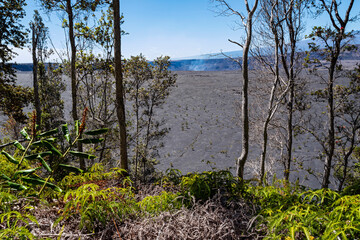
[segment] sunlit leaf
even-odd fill
[[[23,151],[25,151],[25,149],[20,142],[16,141],[12,144],[15,146],[20,150]]]
[[[27,132],[25,126],[20,132],[20,133],[25,139],[30,140],[31,140],[31,139],[28,133]]]
[[[24,185],[8,181],[7,180],[7,184],[8,184],[10,188],[17,190],[25,190],[28,188],[24,186]]]
[[[96,157],[96,156],[89,154],[81,152],[74,151],[70,151],[68,152],[77,157],[88,159],[95,159]]]
[[[40,137],[44,137],[53,135],[58,133],[58,128],[50,130],[49,131],[42,133],[38,135]]]
[[[22,170],[20,170],[16,172],[15,172],[14,177],[15,179],[17,175],[27,175],[33,173],[37,170],[41,168],[39,167],[37,168]]]
[[[81,169],[70,165],[60,164],[59,163],[59,167],[68,171],[76,173],[83,173],[83,169],[82,171]]]
[[[44,165],[44,167],[47,171],[51,173],[52,171],[52,170],[45,160],[39,155],[38,154],[37,159],[39,159],[42,165],[43,167]]]
[[[44,140],[41,140],[41,141],[46,148],[47,148],[53,153],[59,156],[62,156],[61,152],[55,148],[52,144]]]
[[[44,157],[52,155],[52,152],[50,151],[45,151],[47,152],[43,152],[35,154],[25,156],[25,159],[29,160],[33,160],[37,159],[39,155],[42,157]]]
[[[14,164],[19,164],[19,161],[17,160],[12,156],[8,153],[3,150],[2,152],[1,150],[1,154],[5,155],[5,156],[8,160],[10,162]]]
[[[2,173],[0,174],[0,178],[2,178],[2,179],[10,181],[11,179],[6,175]]]
[[[21,179],[21,180],[29,184],[34,185],[44,185],[44,184],[48,187],[56,191],[61,192],[63,191],[57,186],[51,183],[47,182],[44,180],[37,178],[24,177],[22,178]]]
[[[108,132],[108,128],[101,128],[103,129],[98,129],[85,132],[84,134],[89,135],[96,135],[103,134]]]
[[[68,126],[69,125],[66,124],[62,125],[62,131],[64,136],[66,140],[70,143],[70,136],[68,128]]]

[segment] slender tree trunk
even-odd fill
[[[72,98],[72,116],[74,121],[79,120],[78,118],[77,109],[77,92],[76,71],[76,65],[75,67],[76,59],[76,48],[74,32],[74,24],[73,13],[71,4],[71,0],[67,0],[67,10],[69,22],[69,36],[71,52],[71,58],[70,62],[71,66],[71,78]]]
[[[113,0],[114,24],[114,29],[115,41],[114,45],[115,63],[115,70],[116,92],[116,104],[117,116],[119,124],[120,130],[120,167],[128,171],[127,143],[126,126],[125,111],[124,98],[123,79],[121,57],[121,39],[120,16],[120,0]]]
[[[77,110],[77,89],[76,68],[76,47],[74,31],[74,19],[72,7],[71,2],[71,0],[67,0],[67,10],[69,22],[69,36],[71,52],[71,58],[70,62],[71,68],[71,82],[72,104],[72,113],[73,121],[79,120]],[[85,162],[83,158],[80,158],[80,169],[85,170],[86,167]],[[83,151],[81,142],[78,142],[78,151],[81,152]]]
[[[326,152],[326,157],[324,167],[324,171],[322,184],[322,188],[328,188],[330,182],[330,178],[332,165],[332,161],[334,153],[335,147],[335,123],[334,96],[334,91],[333,87],[334,83],[334,75],[336,60],[334,60],[331,64],[329,72],[330,72],[328,86],[327,90],[328,92],[328,129],[327,142],[326,144],[327,148],[325,152]]]
[[[143,180],[145,183],[146,179],[146,175],[145,177],[146,169],[146,161],[148,158],[148,148],[150,141],[150,129],[152,121],[153,111],[153,104],[151,104],[149,108],[148,106],[148,119],[147,123],[146,136],[144,150],[142,159],[143,161]]]
[[[139,98],[138,100],[139,94],[139,84],[137,79],[136,86],[136,92],[135,101],[136,110],[135,108],[136,120],[136,137],[135,160],[135,183],[136,183],[138,171],[139,150],[139,114]]]
[[[326,147],[325,151],[326,157],[324,167],[324,171],[322,184],[322,188],[328,188],[330,183],[330,179],[332,164],[335,148],[335,120],[334,97],[334,85],[336,65],[341,51],[341,44],[345,32],[345,28],[350,18],[350,13],[353,6],[354,0],[350,0],[344,19],[341,18],[339,14],[338,7],[339,3],[335,0],[332,0],[330,9],[325,0],[321,0],[321,5],[327,12],[329,16],[333,26],[338,31],[337,35],[335,39],[335,44],[334,49],[331,53],[331,57],[329,71],[328,88],[327,86],[328,96],[327,100],[328,104],[328,131],[327,138],[325,146]]]
[[[291,2],[290,9],[287,20],[287,23],[291,48],[290,57],[290,68],[287,72],[287,76],[289,84],[289,89],[287,107],[288,112],[287,127],[287,141],[286,139],[287,155],[285,161],[284,179],[289,182],[291,164],[292,160],[293,133],[293,111],[294,107],[295,89],[295,85],[294,66],[295,62],[296,40],[297,42],[296,35],[294,29],[293,15],[294,3],[295,2]],[[288,69],[285,58],[283,58],[283,64],[284,68]]]
[[[335,120],[334,97],[334,90],[335,70],[339,55],[341,46],[340,45],[342,38],[336,40],[335,47],[335,51],[332,57],[329,69],[329,77],[327,90],[328,94],[327,103],[328,101],[328,132],[326,145],[327,149],[325,150],[326,155],[324,167],[324,171],[322,184],[322,188],[328,188],[330,182],[330,178],[333,158],[335,149]]]
[[[272,88],[270,96],[268,110],[268,114],[264,123],[263,134],[263,147],[261,157],[261,166],[260,177],[261,183],[265,184],[265,165],[267,149],[268,139],[268,126],[276,110],[276,108],[274,108],[274,102],[276,89],[279,81],[279,40],[278,35],[276,30],[276,26],[272,26],[275,42],[275,61],[274,65],[275,71],[275,77]]]
[[[33,24],[32,29],[32,50],[33,70],[33,77],[34,97],[34,102],[36,113],[36,124],[39,125],[41,124],[41,110],[39,93],[38,74],[38,61],[36,51],[37,53],[37,39],[35,26]]]
[[[286,146],[287,150],[287,156],[286,154],[285,164],[284,177],[286,181],[289,181],[290,173],[292,158],[293,135],[293,113],[294,93],[295,89],[294,85],[294,81],[293,77],[290,77],[289,95],[288,106],[287,104],[288,109],[287,130],[287,137],[286,142],[287,142]]]
[[[353,128],[352,133],[351,141],[349,150],[348,151],[344,157],[344,165],[343,176],[341,180],[340,181],[338,189],[339,192],[342,191],[344,183],[345,183],[347,176],[348,167],[349,163],[349,159],[351,155],[352,154],[355,147],[355,142],[357,127]]]
[[[254,6],[251,11],[250,9],[247,0],[244,1],[247,7],[248,15],[246,26],[246,30],[247,36],[245,44],[243,49],[242,70],[242,76],[243,80],[242,89],[242,131],[242,151],[240,156],[237,160],[237,164],[236,175],[243,180],[244,176],[244,172],[245,164],[247,160],[249,151],[249,122],[248,99],[248,87],[249,83],[248,62],[248,58],[252,37],[252,33],[253,15],[255,12],[258,4],[258,0],[255,1]]]

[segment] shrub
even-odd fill
[[[180,197],[180,193],[175,193],[163,191],[160,195],[156,196],[149,196],[145,197],[142,201],[138,202],[138,205],[141,211],[150,215],[150,216],[154,216],[157,215],[162,212],[171,211],[179,209],[183,206],[182,202],[182,198]]]

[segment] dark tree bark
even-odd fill
[[[245,25],[246,31],[246,40],[243,48],[242,69],[242,76],[243,80],[242,87],[242,137],[242,151],[240,156],[237,160],[237,164],[236,173],[239,178],[243,179],[244,175],[245,164],[247,160],[249,151],[249,113],[248,106],[249,102],[248,93],[249,78],[248,59],[249,52],[252,38],[253,24],[253,16],[257,8],[258,4],[258,0],[256,0],[252,9],[250,9],[249,5],[247,0],[245,0],[246,9],[248,14]]]
[[[67,10],[68,18],[69,22],[68,23],[69,37],[71,53],[70,65],[71,69],[71,85],[72,105],[72,116],[74,121],[79,120],[77,110],[77,89],[76,68],[76,47],[74,31],[74,17],[72,7],[71,0],[66,0],[67,6]],[[85,162],[83,158],[80,158],[80,169],[85,170],[86,168]],[[82,145],[79,141],[78,144],[78,151],[81,152],[83,151]]]
[[[328,95],[327,94],[328,112],[328,129],[325,153],[326,157],[324,167],[324,171],[322,184],[322,188],[328,188],[330,183],[330,179],[332,164],[335,148],[335,121],[334,98],[334,90],[335,72],[338,61],[342,48],[341,44],[344,38],[345,28],[348,23],[350,19],[350,13],[353,6],[354,0],[350,0],[344,19],[339,15],[338,8],[339,3],[335,0],[331,0],[331,4],[324,0],[320,0],[321,5],[325,10],[330,18],[332,25],[337,32],[333,48],[330,54],[330,66],[328,69],[329,76],[327,85],[327,89]]]
[[[33,70],[33,78],[34,98],[34,102],[36,113],[36,124],[40,126],[41,120],[41,109],[39,93],[38,74],[38,60],[36,52],[37,52],[37,48],[38,38],[35,24],[33,24],[31,28],[32,28],[32,50]]]
[[[121,52],[121,39],[120,16],[120,0],[113,0],[114,24],[114,29],[115,41],[114,45],[115,63],[115,70],[116,92],[116,102],[117,116],[119,124],[120,130],[120,167],[128,171],[128,167],[127,144],[126,128],[125,109],[124,100],[123,77],[122,71]]]
[[[308,3],[304,1],[293,1],[289,2],[289,4],[287,0],[282,0],[283,9],[289,8],[288,15],[286,19],[286,26],[288,34],[288,40],[290,44],[290,55],[285,51],[284,47],[284,40],[282,40],[282,47],[280,47],[282,65],[286,75],[288,82],[289,86],[289,90],[287,100],[287,107],[288,115],[287,120],[286,155],[284,161],[284,177],[286,181],[289,181],[291,166],[292,159],[293,137],[294,128],[293,123],[293,119],[295,96],[295,81],[299,72],[301,68],[300,69],[295,66],[297,60],[296,49],[297,42],[299,41],[301,33],[303,29],[303,13]]]
[[[249,79],[248,58],[251,43],[252,39],[253,23],[253,17],[258,5],[259,0],[255,0],[254,5],[251,9],[248,0],[244,0],[247,14],[246,18],[242,13],[233,9],[226,0],[213,0],[219,3],[218,7],[223,8],[222,12],[220,14],[227,16],[234,15],[240,17],[242,23],[245,29],[246,35],[246,39],[244,45],[229,39],[229,41],[243,48],[242,67],[242,91],[241,114],[242,138],[241,154],[236,163],[236,174],[239,178],[243,179],[244,175],[245,164],[247,160],[249,151],[249,112],[248,107],[249,103],[248,92]]]

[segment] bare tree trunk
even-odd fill
[[[260,177],[261,183],[265,183],[265,166],[267,150],[268,140],[268,126],[277,109],[277,106],[273,106],[278,104],[279,103],[274,103],[275,94],[279,80],[279,71],[278,54],[278,50],[274,50],[276,51],[275,58],[275,79],[272,88],[269,101],[268,112],[267,116],[264,123],[263,132],[263,144],[261,156],[261,164]],[[276,43],[276,46],[278,46],[278,43]],[[275,48],[278,49],[278,47]]]
[[[77,88],[76,79],[76,69],[75,65],[76,61],[76,48],[74,32],[74,20],[71,2],[71,0],[67,0],[67,10],[69,22],[69,36],[71,51],[71,58],[70,62],[71,66],[71,77],[72,97],[72,116],[74,121],[79,120],[78,118],[77,109],[77,91],[76,86]]]
[[[139,129],[139,92],[139,80],[135,79],[136,83],[136,91],[135,102],[136,110],[135,108],[136,120],[136,136],[135,161],[135,184],[137,180],[138,170],[139,150]],[[145,172],[144,173],[145,175]]]
[[[34,102],[36,113],[36,124],[39,125],[41,124],[41,110],[39,93],[38,76],[38,64],[37,53],[36,55],[37,48],[38,36],[36,36],[36,28],[34,24],[32,27],[32,50],[33,70],[33,77],[34,97]]]
[[[327,141],[326,146],[327,144],[326,157],[324,167],[324,172],[323,177],[322,188],[328,188],[330,181],[329,182],[331,172],[333,155],[334,155],[335,145],[335,130],[334,121],[335,117],[334,104],[334,96],[333,92],[334,92],[333,86],[334,76],[333,77],[336,61],[335,64],[331,63],[329,81],[327,89],[328,91],[328,100],[327,98],[328,104],[328,130]]]
[[[344,165],[343,176],[341,180],[340,181],[338,189],[339,192],[342,191],[343,186],[346,180],[347,176],[348,167],[349,163],[349,159],[355,148],[355,141],[357,128],[353,128],[352,133],[351,141],[349,149],[344,157]]]
[[[125,111],[124,98],[123,79],[121,57],[121,39],[120,16],[120,0],[113,0],[114,22],[114,29],[115,41],[114,45],[115,63],[115,70],[116,92],[116,104],[117,116],[119,124],[120,130],[120,167],[128,171],[127,141],[126,126]]]
[[[72,113],[73,121],[79,120],[77,110],[77,89],[76,68],[76,47],[74,31],[74,19],[72,7],[71,2],[71,0],[67,0],[67,11],[69,22],[69,36],[71,52],[71,58],[70,62],[71,68],[71,83],[72,105]],[[85,162],[83,158],[80,158],[80,169],[85,170],[86,167]],[[78,142],[78,151],[81,152],[83,151],[81,142]]]
[[[288,69],[286,56],[283,55],[282,60],[285,71],[286,72],[289,84],[289,89],[287,107],[288,111],[287,128],[287,137],[286,141],[287,155],[285,161],[284,177],[286,181],[289,181],[290,171],[292,159],[293,134],[293,115],[295,92],[295,78],[294,73],[295,55],[297,38],[297,34],[295,34],[293,18],[294,2],[291,2],[290,5],[289,12],[288,16],[286,20],[287,26],[289,33],[289,38],[291,47],[290,58],[290,69]]]
[[[322,188],[328,188],[330,182],[330,178],[332,166],[332,162],[334,154],[335,148],[335,120],[334,97],[334,90],[335,70],[336,66],[341,50],[341,45],[342,37],[339,37],[336,41],[335,46],[334,53],[331,60],[329,70],[329,76],[327,89],[328,95],[327,94],[328,110],[328,130],[325,153],[326,155],[324,167],[324,171],[322,184]],[[344,34],[342,29],[340,34]]]
[[[331,21],[332,27],[335,29],[336,33],[334,36],[334,46],[329,48],[330,54],[330,65],[328,69],[329,75],[327,84],[327,88],[328,120],[328,131],[327,136],[325,142],[324,148],[326,156],[325,160],[323,178],[322,184],[322,188],[328,188],[330,183],[330,179],[331,171],[335,149],[335,120],[334,97],[334,85],[336,69],[337,64],[342,48],[341,43],[345,37],[345,30],[346,26],[350,20],[350,13],[353,6],[354,0],[350,0],[344,18],[340,16],[338,7],[341,1],[336,0],[328,1],[324,0],[320,0],[321,5],[320,8],[326,11]]]
[[[274,60],[275,58],[274,66],[274,70],[275,77],[271,91],[270,98],[268,104],[268,112],[264,123],[263,132],[263,144],[261,156],[260,180],[263,185],[265,182],[265,164],[267,151],[268,137],[268,126],[274,113],[274,106],[273,108],[274,102],[275,94],[279,79],[279,38],[277,32],[277,25],[281,22],[274,23],[274,9],[278,4],[277,0],[276,2],[272,4],[270,12],[264,13],[270,16],[269,22],[269,26],[273,35],[275,42],[275,47]],[[263,7],[263,11],[269,11],[269,9],[266,9],[266,3]],[[278,18],[280,16],[275,16]]]
[[[248,15],[246,21],[246,40],[245,44],[243,48],[242,71],[243,82],[242,87],[242,151],[240,156],[237,160],[237,166],[236,173],[239,178],[243,179],[244,175],[244,170],[248,155],[249,149],[249,122],[248,99],[248,87],[249,83],[248,62],[248,57],[252,38],[252,34],[253,16],[257,8],[258,0],[256,0],[251,11],[247,0],[244,0],[247,10]]]

